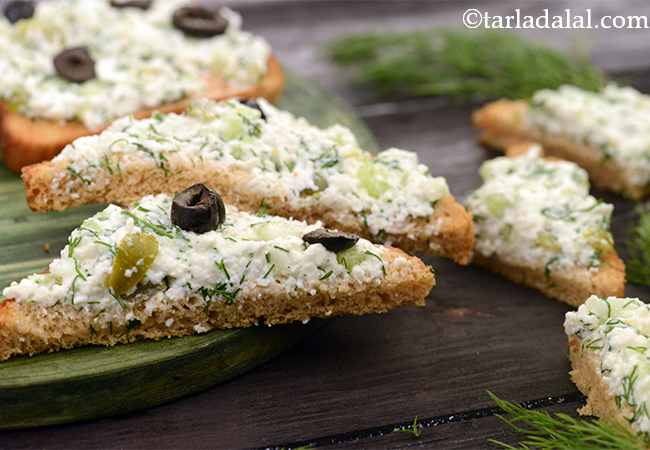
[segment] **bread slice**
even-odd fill
[[[599,363],[597,355],[591,352],[584,351],[582,341],[576,336],[569,337],[569,353],[572,369],[570,373],[571,379],[578,388],[587,398],[587,404],[578,410],[581,415],[599,417],[611,423],[615,423],[627,429],[632,432],[629,421],[625,418],[622,411],[617,405],[615,396],[611,393],[609,388],[605,383],[598,369]],[[633,412],[628,409],[628,413]]]
[[[649,192],[647,187],[633,183],[625,173],[622,167],[613,159],[603,159],[602,154],[599,150],[563,137],[551,135],[534,128],[526,118],[530,107],[526,101],[500,100],[489,104],[474,112],[472,119],[475,126],[481,131],[480,141],[487,146],[505,151],[508,147],[516,144],[537,142],[543,146],[546,155],[560,158],[575,162],[588,172],[592,183],[597,187],[619,193],[633,199],[641,199]]]
[[[545,271],[543,267],[537,268],[509,263],[497,255],[485,256],[476,251],[473,261],[475,264],[497,273],[514,282],[539,290],[547,296],[561,301],[575,307],[579,306],[592,294],[600,296],[623,296],[625,283],[625,267],[623,262],[616,252],[613,250],[602,256],[601,265],[597,271],[577,267],[567,271]]]
[[[299,237],[319,226],[271,216],[257,217],[228,207],[226,221],[220,229],[199,235],[174,227],[168,217],[171,198],[161,195],[144,199],[129,211],[113,206],[86,221],[72,234],[68,245],[51,265],[48,274],[34,275],[4,290],[6,300],[0,304],[0,361],[13,356],[55,351],[85,345],[112,345],[144,339],[158,339],[220,329],[258,325],[273,325],[346,314],[381,313],[402,305],[424,306],[426,297],[435,283],[432,271],[418,259],[394,248],[377,246],[361,239],[349,249],[335,253],[318,244],[308,245]],[[158,241],[158,252],[136,286],[124,294],[116,294],[119,284],[112,281],[116,271],[126,267],[115,262],[121,252],[125,252],[123,241],[133,233],[144,233]],[[125,276],[130,279],[135,269],[125,269]]]
[[[518,283],[537,289],[546,295],[573,306],[579,306],[592,294],[606,297],[623,295],[625,283],[625,266],[613,247],[608,225],[604,228],[601,223],[608,222],[613,207],[599,204],[593,197],[588,196],[588,187],[575,180],[586,179],[586,174],[572,163],[540,157],[538,148],[531,151],[529,146],[511,146],[509,158],[498,158],[487,163],[481,171],[487,183],[469,197],[466,203],[476,222],[477,242],[473,262]],[[578,192],[574,196],[563,198],[563,190],[572,190]],[[570,243],[562,239],[570,234]],[[585,258],[583,252],[590,252],[590,258]],[[593,265],[593,258],[597,259],[597,264]]]
[[[572,368],[570,373],[572,381],[587,398],[586,405],[577,411],[583,415],[595,416],[609,423],[616,424],[633,433],[641,435],[648,432],[647,410],[650,399],[640,386],[647,386],[646,358],[644,357],[646,337],[639,327],[648,313],[647,306],[638,299],[624,298],[600,298],[593,296],[576,311],[567,313],[564,326],[568,337],[569,356]]]
[[[317,146],[338,145],[336,167],[320,168],[320,161],[301,147],[285,146],[286,157],[295,164],[308,166],[288,173],[258,172],[259,160],[251,158],[252,163],[231,161],[226,158],[210,158],[184,151],[170,152],[164,157],[165,171],[159,169],[161,161],[144,154],[122,154],[107,150],[107,142],[119,139],[120,134],[110,135],[112,129],[91,140],[78,140],[75,149],[64,153],[52,161],[26,167],[22,172],[29,206],[36,211],[60,210],[89,203],[111,203],[129,204],[145,195],[179,191],[199,181],[219,191],[227,201],[247,211],[257,211],[261,205],[270,213],[286,217],[293,217],[310,222],[321,220],[328,226],[360,235],[376,242],[391,244],[410,252],[427,252],[446,256],[461,264],[467,264],[471,257],[474,241],[471,216],[449,193],[443,180],[429,177],[414,154],[396,150],[381,153],[374,158],[358,149],[351,132],[340,127],[324,130],[317,129],[264,103],[263,108],[268,119],[255,123],[262,128],[261,136],[248,145],[259,154],[266,146],[274,159],[278,136],[297,134]],[[392,158],[389,162],[403,165],[402,169],[385,169],[390,186],[384,196],[376,199],[359,186],[356,191],[340,193],[336,184],[344,174],[346,183],[357,183],[357,172],[367,167],[379,171],[372,162],[382,158]],[[76,167],[77,155],[81,148],[86,146],[105,155],[119,171],[97,170],[98,162],[90,159],[83,179],[70,172],[70,167]],[[325,190],[307,195],[293,187],[293,179],[310,170],[323,174],[328,184]],[[251,115],[250,109],[231,101],[219,104],[205,103],[193,107],[220,111],[214,122],[219,127],[233,110]],[[404,208],[389,210],[397,199],[408,205],[427,189],[440,189],[432,193],[433,207],[429,206],[429,200],[417,200],[417,208],[424,208],[425,214],[414,208],[414,214],[400,219],[397,215],[404,214]],[[187,116],[166,116],[165,120],[179,121],[191,125],[193,119]],[[375,217],[381,221],[382,229],[377,230],[368,225]],[[402,180],[405,172],[411,179],[406,186],[414,192],[406,192]],[[331,145],[331,135],[346,142]],[[258,187],[262,176],[272,177],[269,181]],[[355,204],[365,202],[368,211],[363,211]],[[135,126],[145,128],[149,122],[138,122]],[[215,147],[229,145],[216,140]],[[115,128],[126,126],[122,121]],[[243,144],[250,137],[243,136]]]
[[[98,133],[103,130],[91,130],[85,127],[82,123],[74,121],[61,121],[30,118],[13,111],[5,105],[0,102],[0,142],[2,150],[4,165],[13,171],[18,172],[25,166],[52,159],[66,146],[78,138]],[[284,76],[280,65],[275,57],[271,56],[268,61],[268,68],[266,74],[257,85],[245,88],[237,88],[229,85],[221,79],[214,77],[208,78],[206,91],[200,96],[216,100],[231,98],[240,98],[244,99],[262,97],[272,101],[276,100],[281,94],[284,83]],[[134,113],[134,117],[140,118],[149,117],[154,111],[167,112],[183,112],[193,99],[187,98],[182,100],[150,109],[142,110]]]

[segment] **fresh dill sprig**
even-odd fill
[[[241,289],[230,290],[228,283],[219,283],[211,288],[203,287],[199,288],[198,292],[203,298],[206,303],[208,303],[215,298],[220,297],[224,299],[227,304],[232,304],[235,302],[237,295]]]
[[[396,427],[392,432],[399,432],[406,433],[411,435],[415,438],[419,438],[422,433],[422,425],[418,421],[418,417],[416,416],[413,421],[411,425],[403,427]]]
[[[331,270],[322,275],[319,279],[321,281],[327,280],[333,273],[333,271]]]
[[[650,209],[646,208],[639,208],[639,221],[632,233],[627,243],[627,247],[629,256],[626,262],[626,272],[627,280],[632,283],[644,285],[650,285]]]
[[[85,177],[78,171],[71,166],[68,166],[67,169],[68,172],[71,176],[73,178],[79,179],[83,184],[88,185],[92,184],[91,180]]]
[[[262,278],[265,279],[266,279],[275,268],[275,264],[271,264],[271,265],[267,271],[265,273]]]
[[[77,247],[78,247],[82,240],[82,236],[77,236],[73,238],[71,235],[68,239],[68,256],[72,258],[74,256],[74,252]]]
[[[230,275],[225,264],[225,262],[222,258],[222,260],[216,263],[217,267],[223,272],[229,282],[230,280]]]
[[[522,449],[589,450],[597,449],[610,450],[643,450],[648,445],[641,436],[635,435],[620,426],[608,424],[601,420],[576,419],[566,414],[558,413],[552,415],[545,411],[531,410],[517,404],[500,399],[495,395],[488,391],[490,397],[503,412],[498,418],[516,432],[524,435],[518,446],[513,446],[494,439],[488,441],[502,448],[511,450]]]
[[[138,216],[127,210],[123,210],[123,213],[129,217],[131,217],[137,226],[144,229],[148,229],[158,235],[172,239],[177,235],[168,229],[163,225],[154,223],[144,218]]]
[[[328,47],[329,54],[336,63],[356,68],[359,82],[372,86],[384,96],[446,96],[459,100],[481,100],[497,98],[527,98],[541,88],[556,88],[563,84],[572,84],[588,90],[598,90],[604,86],[605,78],[602,72],[583,57],[570,56],[525,40],[513,33],[490,30],[475,31],[429,30],[403,33],[361,34],[344,37],[333,42]]]
[[[257,212],[256,213],[257,216],[262,217],[268,215],[269,209],[268,205],[266,204],[265,199],[262,199]]]

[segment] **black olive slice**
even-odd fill
[[[199,233],[203,233],[217,229],[224,222],[226,214],[224,203],[219,194],[202,184],[196,184],[176,194],[172,202],[171,215],[171,220],[173,224],[184,230]]]
[[[239,102],[248,107],[255,109],[259,111],[261,115],[261,118],[266,121],[267,120],[267,116],[265,114],[263,110],[257,101],[253,99],[249,99],[247,100],[239,100],[241,101]]]
[[[3,10],[3,14],[12,25],[19,21],[23,19],[28,19],[34,16],[35,10],[35,5],[33,1],[21,0],[16,0],[12,1],[9,1],[5,6]]]
[[[360,238],[353,234],[327,230],[322,228],[309,232],[302,237],[303,241],[311,245],[316,244],[321,244],[329,251],[337,253],[350,248],[354,246]]]
[[[147,10],[151,7],[153,0],[110,0],[110,6],[117,8],[138,8],[143,10]]]
[[[57,72],[61,77],[71,82],[80,83],[87,81],[96,77],[95,68],[95,62],[90,55],[87,47],[84,46],[65,49],[55,56],[54,61],[54,65]]]
[[[173,13],[172,22],[174,26],[188,36],[202,38],[207,38],[222,34],[226,31],[229,22],[217,11],[198,6],[186,6],[178,9]]]

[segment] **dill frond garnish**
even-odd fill
[[[78,171],[71,166],[68,166],[66,169],[70,176],[75,179],[79,179],[83,184],[88,185],[92,184],[92,181],[88,178],[85,177]]]
[[[639,209],[639,220],[630,237],[627,243],[628,257],[626,264],[626,272],[627,280],[632,283],[644,285],[650,285],[650,211],[647,207]]]
[[[132,218],[135,224],[141,228],[149,230],[160,236],[166,237],[172,239],[176,236],[176,233],[161,224],[157,224],[150,221],[142,217],[140,217],[127,210],[123,210],[124,214]]]
[[[502,411],[503,415],[496,415],[499,419],[517,433],[524,435],[518,446],[513,446],[494,439],[488,441],[504,449],[530,449],[583,450],[599,449],[606,450],[642,450],[648,445],[641,436],[633,434],[621,426],[608,424],[601,420],[576,419],[566,414],[558,413],[552,415],[545,411],[531,410],[517,404],[500,399],[495,395],[488,391],[490,397]]]
[[[418,421],[418,417],[416,416],[413,421],[411,425],[407,426],[397,427],[392,432],[399,432],[406,433],[411,435],[415,438],[419,438],[422,433],[422,425]]]
[[[583,57],[569,55],[527,41],[512,33],[491,30],[474,31],[429,30],[403,33],[361,34],[344,37],[333,42],[328,47],[329,55],[337,63],[355,68],[358,82],[372,86],[383,96],[447,96],[457,100],[481,100],[499,98],[527,98],[541,88],[556,88],[563,84],[572,84],[588,90],[598,90],[604,86],[605,78],[602,72]]]
[[[275,264],[271,264],[271,265],[267,271],[265,273],[262,278],[264,279],[268,277],[270,274],[275,268]]]
[[[321,281],[327,280],[333,273],[333,271],[331,270],[323,274],[319,279]]]
[[[266,204],[265,199],[262,199],[262,200],[259,207],[257,212],[256,213],[257,216],[262,217],[268,215],[269,209],[268,205]]]
[[[221,261],[216,263],[217,267],[223,272],[229,282],[230,280],[230,275],[225,264],[225,261],[222,259]]]
[[[229,284],[225,283],[219,283],[211,288],[203,287],[199,288],[198,292],[203,298],[206,303],[208,303],[216,298],[220,297],[224,299],[227,304],[232,304],[235,302],[237,295],[241,289],[230,290]]]

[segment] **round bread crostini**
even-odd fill
[[[83,46],[66,48],[54,57],[54,66],[59,76],[71,82],[80,83],[96,78],[95,67],[95,62],[91,56],[87,47]]]
[[[112,7],[119,8],[138,8],[144,10],[150,9],[153,0],[109,0]]]
[[[200,234],[217,229],[225,220],[226,214],[224,202],[218,193],[210,189],[203,184],[199,183],[192,186],[176,194],[172,202],[171,215],[171,220],[173,224],[187,231],[191,231]]]
[[[321,244],[329,251],[337,253],[348,249],[354,246],[360,238],[353,234],[336,231],[332,231],[321,228],[305,234],[301,239],[310,245],[317,244]]]
[[[216,36],[224,33],[228,26],[228,21],[217,11],[198,6],[186,6],[178,9],[173,13],[172,22],[174,26],[188,36],[199,38],[207,38]]]
[[[3,9],[3,14],[12,25],[19,21],[23,19],[28,19],[34,16],[35,10],[35,5],[33,1],[25,0],[14,0],[7,3]]]

